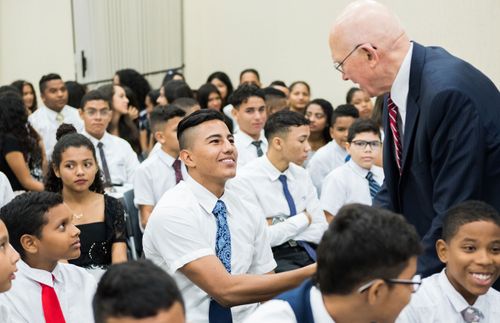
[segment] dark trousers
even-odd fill
[[[304,248],[298,246],[292,246],[287,242],[279,246],[272,248],[274,259],[276,260],[277,264],[275,271],[277,273],[288,271],[304,267],[314,262],[307,253]],[[310,244],[316,250],[316,245]]]

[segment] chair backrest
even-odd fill
[[[127,225],[127,231],[128,235],[131,239],[128,247],[133,248],[137,256],[136,258],[141,256],[142,252],[142,238],[143,234],[140,227],[139,211],[134,204],[134,193],[133,189],[132,189],[124,193],[123,198],[124,205],[127,215],[126,221]]]

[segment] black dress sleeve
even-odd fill
[[[117,242],[126,242],[126,233],[125,218],[124,209],[122,203],[117,199],[107,195],[104,195],[105,201],[105,221],[107,229],[106,231],[107,235],[107,239],[111,244]]]

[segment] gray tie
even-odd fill
[[[104,143],[100,142],[97,144],[101,160],[104,175],[104,179],[105,183],[104,182],[105,187],[111,187],[112,185],[112,183],[109,170],[104,152],[103,148],[103,144]]]
[[[469,323],[477,323],[481,322],[484,318],[484,316],[482,312],[476,308],[470,306],[461,312],[464,322]]]
[[[257,151],[257,156],[260,157],[263,155],[263,152],[261,148],[262,140],[257,140],[259,141],[253,141],[252,144],[253,145],[256,147]]]

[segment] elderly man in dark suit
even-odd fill
[[[372,96],[386,94],[383,117],[386,134],[384,144],[384,162],[385,182],[375,201],[377,205],[402,213],[411,224],[415,225],[424,243],[425,253],[419,260],[419,272],[427,276],[439,270],[442,266],[436,256],[434,244],[441,232],[443,214],[450,207],[464,200],[473,199],[485,201],[500,211],[500,94],[494,83],[473,66],[438,47],[426,47],[411,41],[400,24],[398,18],[385,7],[374,1],[359,1],[350,4],[336,20],[330,34],[330,46],[335,67],[341,72],[344,80],[352,80]]]

